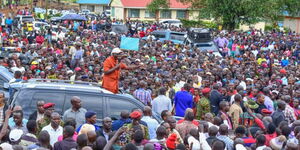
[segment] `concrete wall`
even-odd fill
[[[250,25],[240,25],[240,28],[239,29],[244,31],[249,30],[250,30],[250,27],[252,27],[256,29],[261,29],[263,32],[266,24],[266,22],[258,22],[258,23]]]
[[[297,32],[295,33],[300,33],[300,18],[294,18],[288,17],[284,19],[283,26],[287,28],[290,28],[291,30]]]
[[[104,7],[106,6],[100,5],[92,5],[84,4],[80,4],[80,8],[81,10],[84,9],[88,9],[88,6],[94,6],[94,12],[98,14],[103,12],[104,11]]]

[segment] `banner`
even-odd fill
[[[121,40],[120,49],[128,50],[132,50],[137,51],[139,50],[139,38],[138,38],[122,37]]]

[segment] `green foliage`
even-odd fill
[[[194,8],[200,10],[201,16],[210,16],[219,22],[222,22],[224,28],[229,30],[233,30],[235,28],[240,24],[250,24],[258,22],[264,20],[269,20],[273,22],[277,20],[281,19],[282,13],[286,11],[292,15],[300,12],[300,0],[180,0],[181,2],[189,4]]]
[[[194,27],[205,28],[216,29],[218,28],[218,24],[213,22],[207,21],[197,20],[199,21],[194,20],[190,20],[182,19],[181,21],[184,27]]]
[[[169,5],[169,1],[167,0],[153,0],[152,2],[147,5],[147,8],[150,12],[155,13],[158,11],[160,10],[158,9],[168,9],[170,4]]]

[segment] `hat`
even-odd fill
[[[253,82],[253,79],[249,78],[246,78],[246,81],[250,81]]]
[[[241,144],[238,144],[234,147],[238,150],[248,150]]]
[[[286,70],[284,69],[280,69],[280,73],[282,74],[286,74]]]
[[[30,64],[35,65],[39,64],[38,63],[37,61],[34,61]]]
[[[96,112],[92,111],[87,111],[85,114],[85,118],[90,118],[95,115],[96,115]]]
[[[136,59],[135,62],[141,62],[141,60],[140,59]]]
[[[245,106],[246,104],[249,108],[253,109],[256,109],[260,106],[253,100],[249,100],[245,102]]]
[[[267,109],[262,109],[261,112],[265,114],[272,114],[272,111],[271,111]]]
[[[75,70],[76,71],[81,71],[81,68],[80,67],[76,67]]]
[[[212,75],[212,73],[210,72],[205,73],[208,75]]]
[[[15,142],[19,141],[22,135],[23,135],[23,131],[20,129],[15,129],[11,130],[11,131],[9,135],[9,139],[11,142]]]
[[[54,103],[47,103],[43,105],[43,108],[46,109],[56,106],[55,105]]]
[[[276,93],[278,96],[279,92],[277,90],[273,90],[272,93]]]
[[[204,88],[203,90],[202,88],[202,93],[205,94],[209,93],[210,92],[210,88]]]
[[[280,136],[279,136],[275,138],[270,141],[270,147],[275,150],[281,150],[284,142],[286,141],[286,137],[282,135]]]
[[[94,125],[90,124],[86,124],[88,123],[84,124],[83,124],[80,129],[79,132],[79,134],[77,135],[86,134],[90,131],[95,131],[96,130]]]
[[[13,148],[11,144],[7,143],[3,143],[0,145],[0,149],[1,148],[4,150],[13,150]]]
[[[130,116],[132,119],[137,119],[141,117],[142,116],[141,112],[137,111],[135,111],[131,113]]]
[[[73,74],[73,71],[71,70],[69,70],[65,73],[69,74]]]
[[[122,52],[122,50],[118,48],[114,48],[111,53],[112,54],[118,54]]]
[[[174,149],[176,148],[176,142],[175,144],[177,137],[178,136],[174,133],[172,134],[168,137],[168,138],[166,142],[167,148]]]

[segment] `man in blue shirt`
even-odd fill
[[[184,117],[185,111],[188,108],[193,108],[193,96],[188,92],[190,89],[190,85],[186,83],[185,85],[184,83],[183,91],[178,91],[175,95],[174,101],[175,107],[175,116],[177,116]]]
[[[92,111],[87,111],[85,114],[86,122],[85,124],[89,124],[94,126],[95,127],[95,131],[101,130],[99,129],[101,128],[97,125],[96,124],[97,119],[96,112]],[[76,131],[78,133],[80,132],[81,128],[84,124],[81,125],[79,126]]]
[[[120,119],[113,122],[112,126],[112,130],[115,131],[116,131],[120,128],[125,124],[127,124],[131,123],[131,119],[129,117],[129,112],[125,111],[122,111],[120,115],[121,117]]]

